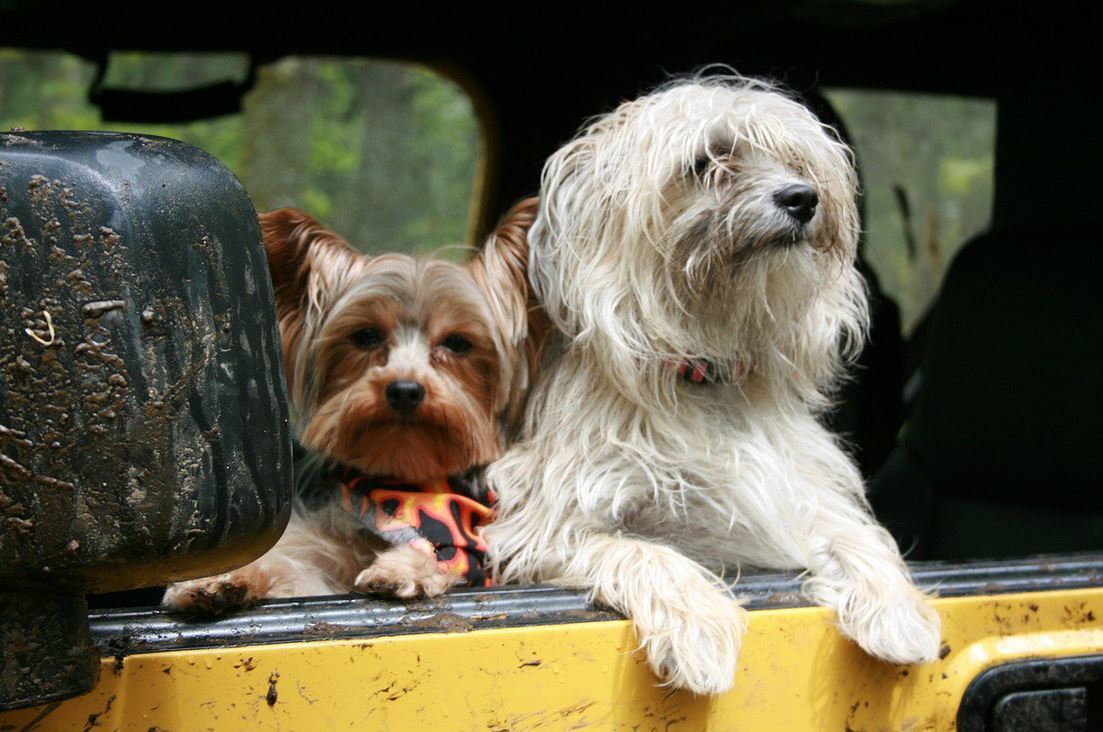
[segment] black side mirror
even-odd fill
[[[84,593],[129,589],[219,572],[254,559],[276,541],[289,515],[292,486],[288,413],[272,291],[256,213],[245,191],[224,166],[198,149],[174,140],[110,133],[44,132],[0,134],[0,646],[0,710],[41,703],[89,690],[98,676],[99,661],[89,638]]]

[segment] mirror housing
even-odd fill
[[[255,211],[243,187],[220,162],[190,145],[169,139],[113,133],[43,132],[0,134],[0,588],[0,710],[58,699],[90,689],[98,673],[98,656],[89,639],[84,593],[131,589],[220,572],[249,562],[275,543],[289,516],[292,493],[290,431],[280,346],[268,268]]]

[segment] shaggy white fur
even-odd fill
[[[860,349],[867,321],[864,284],[853,266],[859,229],[855,172],[850,151],[804,107],[764,82],[730,76],[679,80],[596,119],[548,160],[543,173],[540,210],[530,235],[530,278],[561,337],[531,395],[521,439],[487,473],[500,498],[499,517],[487,532],[502,581],[560,581],[592,588],[594,599],[631,617],[653,669],[671,685],[711,694],[731,688],[746,614],[719,573],[746,566],[807,569],[806,594],[837,612],[840,630],[873,655],[899,664],[933,660],[940,648],[940,619],[914,584],[892,538],[871,516],[858,470],[815,415],[824,409],[847,361]],[[751,364],[749,374],[702,386],[677,379],[677,364],[701,358],[725,375]]]

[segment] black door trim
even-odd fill
[[[198,648],[227,647],[324,639],[357,638],[611,620],[621,617],[615,613],[592,606],[583,590],[541,585],[455,590],[437,599],[405,602],[352,595],[264,602],[253,608],[212,619],[187,618],[160,608],[93,611],[90,615],[93,639],[105,656]],[[1103,553],[961,563],[925,562],[911,565],[918,585],[945,597],[1051,591],[1103,586]],[[810,604],[800,595],[801,578],[792,574],[744,573],[734,590],[750,609],[791,608]]]

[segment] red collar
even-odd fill
[[[715,362],[705,359],[684,359],[677,364],[677,373],[679,380],[696,385],[732,385],[741,383],[750,372],[753,366],[749,359],[740,358],[735,360],[730,372],[726,373],[717,366]]]

